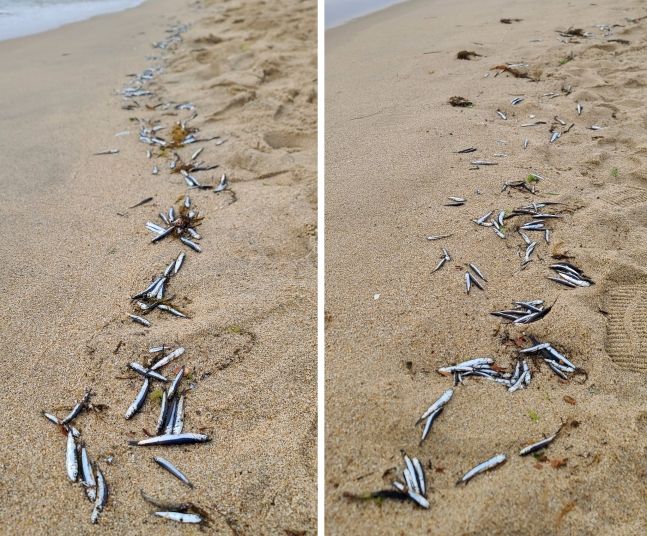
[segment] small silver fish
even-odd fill
[[[201,247],[188,239],[184,237],[180,237],[180,241],[198,253],[202,251]]]
[[[506,461],[506,454],[499,454],[479,464],[467,472],[456,484],[466,483],[472,478],[477,475],[481,473],[494,468]]]
[[[86,489],[86,494],[91,502],[96,499],[96,482],[91,462],[90,462],[87,450],[84,446],[81,451],[81,466],[82,482]]]
[[[152,370],[148,369],[140,364],[135,362],[132,362],[127,366],[131,369],[146,378],[150,378],[158,380],[164,382],[168,382],[168,379],[162,375]]]
[[[201,516],[197,514],[176,512],[166,511],[159,511],[154,513],[154,515],[166,519],[178,522],[192,524],[200,524],[203,520]]]
[[[497,110],[496,112],[499,117],[504,120],[507,120],[507,115],[503,112],[501,110]]]
[[[178,435],[170,434],[166,434],[149,438],[136,442],[130,443],[137,446],[152,446],[183,445],[206,442],[210,441],[210,437],[208,435],[196,433],[183,433]]]
[[[558,131],[553,131],[551,134],[550,143],[554,143],[555,141],[561,137],[561,133]]]
[[[162,467],[185,484],[191,488],[193,488],[192,484],[186,476],[169,461],[159,456],[154,456],[154,461]]]
[[[521,449],[519,453],[520,456],[525,456],[543,449],[550,445],[558,435],[561,428],[560,426],[560,430],[553,435],[547,438],[545,438],[539,441]]]
[[[168,399],[172,399],[177,392],[180,383],[184,375],[185,371],[185,367],[183,365],[180,370],[171,384],[168,390]]]
[[[444,407],[447,403],[452,398],[453,394],[453,389],[450,388],[443,393],[423,414],[418,420],[416,424],[420,423],[441,407]]]
[[[182,347],[178,347],[178,348],[174,350],[153,364],[150,368],[152,370],[157,370],[162,367],[168,364],[168,363],[184,354],[186,348]]]
[[[74,436],[71,430],[68,433],[66,452],[66,465],[67,475],[70,481],[76,482],[78,475],[78,464],[77,449],[75,441]]]
[[[149,383],[149,379],[145,378],[141,388],[138,394],[135,399],[130,406],[125,414],[125,418],[128,419],[132,418],[142,407],[146,399],[148,393]]]
[[[184,422],[184,404],[185,398],[184,396],[180,396],[177,402],[175,410],[174,421],[171,434],[178,435],[182,433]]]
[[[119,153],[119,149],[106,149],[108,150],[104,150],[94,153],[94,155],[112,155],[117,154]]]
[[[107,502],[108,494],[108,488],[103,474],[99,468],[97,468],[97,496],[95,504],[93,511],[91,515],[91,522],[95,525],[98,521],[99,515],[103,510]]]
[[[215,187],[213,191],[216,193],[218,193],[224,190],[228,187],[228,179],[225,173],[221,177],[219,184]]]
[[[442,239],[447,238],[452,236],[452,234],[448,234],[444,235],[438,235],[435,236],[433,235],[425,237],[430,241],[433,241]]]
[[[156,427],[156,434],[159,435],[163,430],[167,415],[168,407],[168,399],[167,392],[168,391],[164,390],[162,395],[162,399],[160,409],[160,415],[159,415]]]
[[[146,327],[150,327],[151,323],[147,320],[139,316],[132,314],[127,315],[135,322],[140,324]]]

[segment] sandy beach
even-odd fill
[[[327,534],[542,535],[645,534],[647,486],[646,322],[647,144],[644,136],[645,34],[647,12],[641,2],[568,2],[411,0],[326,32],[326,518]],[[532,382],[517,393],[484,379],[466,378],[432,428],[429,438],[419,446],[421,428],[413,423],[453,382],[435,371],[441,366],[487,355],[508,371],[530,335],[553,344],[588,374],[561,381],[541,360],[531,360]],[[547,200],[555,203],[549,244],[541,233],[530,233],[537,244],[529,263],[522,266],[526,245],[516,231],[521,219],[505,220],[505,240],[471,220]],[[418,508],[413,502],[352,500],[347,497],[389,488],[403,465],[401,451],[420,459],[427,473],[429,510]],[[513,327],[488,313],[510,307],[513,300],[537,300],[556,305],[541,321]],[[596,284],[586,288],[568,288],[551,281],[549,265],[560,260],[578,265]],[[461,487],[455,483],[466,471],[497,453],[507,454],[507,463]],[[519,457],[519,449],[554,433],[563,424],[559,438],[539,457]],[[476,263],[486,276],[485,290],[466,293],[464,276],[468,263]],[[457,95],[474,103],[466,108],[449,106],[448,100]],[[443,247],[452,259],[433,275]],[[518,179],[536,192],[501,187]],[[463,206],[445,206],[450,196],[467,199]],[[494,67],[511,64],[525,79]],[[458,51],[478,53],[469,61],[457,59]],[[471,166],[474,160],[496,161],[496,166]],[[448,234],[447,239],[428,241],[426,236]],[[501,18],[520,19],[504,25]],[[526,180],[532,172],[543,178]],[[549,142],[555,130],[562,136]]]
[[[268,4],[259,0],[201,1],[151,0],[131,10],[106,15],[41,34],[0,43],[2,112],[0,118],[2,253],[0,332],[5,378],[0,400],[4,429],[0,442],[0,531],[4,534],[157,534],[200,533],[200,527],[181,526],[152,516],[154,508],[141,500],[140,489],[163,501],[192,502],[210,515],[210,526],[202,531],[220,534],[314,534],[316,508],[316,6],[312,1],[282,0]],[[184,430],[209,434],[209,444],[147,449],[127,445],[154,431],[161,401],[150,396],[139,414],[127,422],[123,415],[141,387],[141,378],[127,368],[128,362],[148,360],[148,346],[162,344],[186,347],[186,353],[163,372],[172,378],[180,364],[187,368]],[[105,475],[111,495],[97,525],[89,524],[92,507],[79,485],[67,481],[65,465],[66,434],[40,414],[45,410],[63,418],[88,387],[92,388],[95,410],[85,411],[74,422],[86,447]],[[154,148],[151,160],[138,137],[141,120],[167,126],[158,135],[168,138],[175,122],[189,119],[194,111],[199,115],[189,123],[207,141],[176,149],[185,162],[201,146],[200,159],[219,168],[194,174],[206,184],[217,184],[223,172],[230,178],[228,191],[188,190],[182,175],[170,172],[171,151]],[[129,297],[142,289],[183,250],[188,257],[171,284],[172,302],[191,318],[182,320],[155,310],[147,316],[153,325],[147,329],[130,321],[127,315],[136,311]],[[181,203],[187,191],[202,216],[200,254],[171,239],[152,244],[146,221],[161,222],[157,214]],[[140,73],[156,64],[164,67],[146,86],[153,96],[125,100],[117,93]],[[152,462],[153,455],[165,456],[183,470],[195,485],[192,491]],[[166,49],[152,48],[185,24],[181,42]],[[171,103],[192,102],[194,110],[177,110]],[[117,154],[92,156],[106,149],[119,149]],[[152,201],[130,208],[150,196]]]

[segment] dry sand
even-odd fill
[[[646,20],[630,24],[625,18],[647,15],[640,2],[611,2],[412,0],[327,32],[326,212],[327,326],[326,337],[327,529],[329,534],[540,535],[550,534],[643,535],[647,529],[647,385],[647,271],[645,95]],[[553,343],[589,372],[588,382],[561,382],[543,365],[527,390],[511,394],[497,384],[470,379],[458,389],[421,448],[415,420],[452,382],[434,372],[441,365],[488,354],[507,367],[515,355],[514,346],[502,342],[506,333],[514,337],[526,332]],[[524,179],[532,170],[545,175],[536,198],[566,202],[565,218],[555,223],[551,247],[540,239],[534,260],[520,272],[522,241],[514,232],[505,241],[469,221],[493,209],[511,209],[531,201],[532,195],[500,191],[505,180]],[[429,471],[431,510],[425,511],[408,502],[358,503],[344,499],[344,492],[361,493],[389,487],[402,449],[434,467]],[[507,307],[513,299],[558,300],[549,316],[524,328],[507,328],[487,312]],[[569,290],[546,279],[556,244],[597,281],[593,288]],[[546,452],[549,461],[567,460],[561,468],[516,454],[519,448],[555,431],[562,421],[567,422],[560,438]],[[507,464],[461,488],[454,484],[465,471],[499,451],[510,455]],[[465,294],[463,275],[466,263],[475,261],[488,277],[487,291]],[[539,83],[493,72],[490,67],[507,62],[526,62]],[[576,125],[555,144],[547,143],[554,115]],[[572,26],[592,32],[592,37],[563,42],[556,32]],[[453,108],[446,103],[451,96],[464,96],[475,103],[472,108]],[[431,275],[444,246],[454,258],[444,269]],[[442,207],[447,195],[467,197],[464,208]],[[497,160],[500,165],[469,170],[473,158]],[[456,52],[467,49],[483,55],[471,61],[456,60]],[[552,99],[541,97],[568,84],[573,94]],[[549,124],[521,129],[533,114]],[[455,233],[443,242],[427,242],[426,235]],[[593,25],[618,24],[609,37]],[[466,156],[453,153],[472,145],[479,151]],[[501,16],[524,19],[508,26],[499,22]],[[520,106],[509,105],[517,94],[526,98]],[[497,107],[508,112],[507,122],[496,116]],[[606,127],[598,132],[587,129],[592,123]],[[580,117],[575,110],[578,100],[585,108]]]
[[[1,236],[2,275],[0,279],[3,387],[0,398],[3,432],[0,438],[0,531],[4,534],[177,534],[178,526],[153,517],[139,495],[140,488],[164,500],[191,501],[211,513],[213,534],[313,534],[316,509],[316,252],[316,6],[312,0],[201,2],[155,0],[129,11],[107,15],[40,35],[0,43],[0,85]],[[190,192],[205,218],[201,227],[203,253],[197,255],[171,240],[152,245],[145,225],[186,191],[183,179],[165,169],[169,158],[145,159],[146,146],[137,140],[138,125],[129,118],[159,119],[168,125],[191,114],[137,109],[125,111],[115,91],[128,84],[127,74],[152,66],[161,52],[150,44],[165,37],[169,24],[190,23],[181,46],[164,54],[166,71],[150,84],[157,97],[139,102],[192,101],[200,114],[193,123],[203,136],[221,135],[225,144],[206,143],[202,158],[230,175],[232,193]],[[188,351],[177,364],[187,364],[196,387],[187,395],[185,431],[203,430],[214,438],[208,445],[148,450],[127,447],[127,441],[154,429],[159,403],[148,400],[142,412],[129,422],[122,416],[141,385],[125,365],[144,356],[150,343],[182,344]],[[110,500],[98,526],[89,525],[90,505],[80,488],[66,481],[64,458],[65,436],[39,414],[44,409],[63,416],[88,385],[96,392],[93,402],[109,406],[100,413],[83,413],[76,422],[92,456],[99,461],[111,489]],[[184,248],[188,261],[170,286],[178,304],[192,316],[189,321],[152,313],[153,328],[144,329],[125,318],[132,309],[128,296],[137,291]],[[158,453],[176,463],[196,485],[192,492],[152,463]],[[115,156],[91,156],[95,151],[113,147],[122,151]],[[132,210],[126,208],[151,195],[155,201]],[[179,151],[185,159],[198,147],[193,145]],[[154,163],[163,170],[156,177],[150,173]],[[183,527],[183,532],[198,533],[197,527]]]

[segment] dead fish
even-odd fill
[[[91,522],[95,525],[98,521],[99,516],[105,507],[108,497],[108,488],[103,474],[99,468],[97,468],[97,497],[93,511],[91,517]]]
[[[445,406],[449,400],[451,400],[453,393],[453,389],[450,388],[443,393],[423,414],[418,420],[415,424],[418,424],[429,417],[433,413],[440,408]]]
[[[469,294],[471,287],[471,283],[472,279],[468,271],[465,274],[465,278],[466,290],[467,294]]]
[[[526,138],[525,140],[524,138],[523,144],[523,148],[526,149],[527,149],[527,148],[529,144],[529,140]]]
[[[136,446],[160,446],[183,445],[206,442],[210,441],[210,437],[208,435],[196,433],[184,433],[180,434],[166,434],[149,438],[139,441],[130,442],[131,445]]]
[[[482,280],[487,282],[487,279],[476,265],[472,263],[469,263],[468,265],[476,275],[482,279]]]
[[[493,211],[491,211],[486,214],[475,220],[473,220],[473,222],[479,225],[483,225],[490,216],[492,215]]]
[[[128,419],[132,418],[142,407],[146,399],[148,393],[149,383],[149,379],[145,378],[141,388],[138,394],[135,399],[130,406],[125,414],[125,418]]]
[[[555,141],[561,137],[561,133],[558,131],[552,131],[550,141],[550,143],[554,143]]]
[[[127,208],[132,209],[138,207],[147,203],[148,203],[153,200],[153,197],[147,197],[141,201]]]
[[[198,253],[202,251],[201,247],[190,240],[184,237],[180,237],[180,241]]]
[[[521,449],[519,453],[520,456],[525,456],[543,449],[550,445],[559,434],[561,428],[553,435],[547,438],[545,438],[533,444],[527,446]]]
[[[96,498],[96,482],[91,462],[90,462],[87,450],[84,446],[81,451],[81,470],[82,482],[86,489],[86,493],[90,501],[94,501]]]
[[[75,441],[74,436],[71,430],[68,433],[66,453],[66,467],[68,479],[73,482],[76,482],[78,475],[78,466],[77,449]]]
[[[225,173],[221,177],[219,184],[213,189],[214,193],[218,193],[228,188],[228,179]]]
[[[91,396],[91,391],[86,388],[83,398],[75,405],[71,411],[60,423],[64,425],[69,423],[73,421],[81,412],[84,407],[85,407]]]
[[[165,304],[161,304],[157,305],[158,310],[162,310],[167,312],[177,317],[184,318],[188,318],[185,314],[174,308]]]
[[[498,165],[498,162],[493,162],[485,160],[474,160],[476,161],[472,161],[471,164],[476,166],[491,165]]]
[[[507,120],[507,115],[502,111],[497,109],[496,114],[504,120]]]
[[[527,246],[524,260],[524,264],[526,264],[530,261],[530,257],[534,250],[536,246],[536,242],[532,242]]]
[[[147,368],[136,362],[131,362],[128,366],[134,371],[146,378],[150,378],[158,380],[164,382],[168,382],[167,378],[155,371]]]
[[[433,241],[438,240],[450,237],[454,234],[447,234],[445,235],[429,236],[425,237],[428,239],[426,240]]]
[[[565,122],[557,116],[554,116],[554,120],[561,124],[562,126],[566,126],[566,122]]]
[[[184,375],[185,371],[185,367],[183,365],[180,370],[171,384],[168,390],[168,398],[171,400],[178,391],[178,387]]]
[[[80,433],[75,427],[67,425],[62,424],[62,423],[57,417],[53,415],[43,411],[41,414],[51,422],[57,425],[62,426],[65,431],[67,432],[71,431],[76,439],[80,437]]]
[[[204,148],[205,147],[202,147],[194,152],[191,156],[189,161],[193,161],[203,152]]]
[[[580,116],[583,110],[583,106],[578,102],[576,108],[577,114]]]
[[[202,523],[203,519],[200,515],[196,514],[167,511],[158,511],[153,514],[157,516],[166,519],[178,522],[192,524],[198,524]]]
[[[469,148],[464,149],[457,151],[456,150],[456,154],[464,154],[473,152],[477,151],[477,148],[471,147]]]
[[[132,314],[128,314],[128,315],[133,321],[142,325],[146,327],[150,327],[151,323],[147,320],[139,316]]]
[[[186,476],[169,461],[156,455],[153,459],[159,465],[181,481],[189,487],[193,488],[192,484]]]
[[[174,359],[183,355],[185,351],[185,347],[179,347],[174,350],[167,355],[163,357],[152,365],[150,368],[152,370],[156,370],[164,366]]]
[[[433,423],[440,414],[443,411],[444,407],[439,407],[435,412],[428,416],[424,426],[421,438],[419,445],[421,445],[424,441],[428,435],[431,429]]]
[[[162,394],[162,399],[160,409],[160,415],[159,415],[156,427],[156,434],[158,435],[162,432],[167,417],[168,405],[168,399],[167,392],[165,389]]]
[[[456,484],[466,483],[475,476],[481,473],[492,469],[498,466],[506,461],[506,454],[499,454],[479,464],[467,472]]]
[[[517,97],[513,99],[512,98],[511,105],[517,105],[523,102],[524,98],[522,97]]]
[[[119,153],[119,149],[106,149],[108,150],[103,150],[95,153],[92,155],[110,155],[117,154]]]
[[[173,272],[174,275],[178,273],[183,264],[186,254],[183,252],[178,255],[178,256],[175,262]]]
[[[185,398],[183,395],[179,397],[175,406],[174,416],[174,420],[171,433],[174,435],[178,435],[182,433],[184,421],[184,404]]]

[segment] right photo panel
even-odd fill
[[[647,8],[639,1],[420,0],[402,2],[326,0],[325,165],[326,534],[334,535],[630,535],[647,533],[647,465],[647,144],[644,107],[646,78]]]

